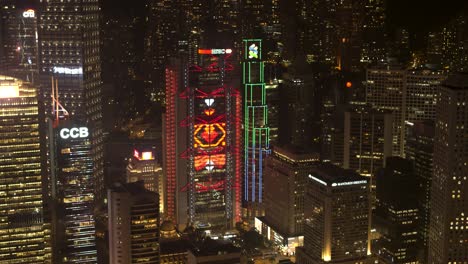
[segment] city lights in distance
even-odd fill
[[[8,98],[19,97],[19,87],[17,86],[8,85],[4,86],[0,84],[0,98]]]
[[[232,49],[199,49],[198,52],[198,54],[205,55],[215,55],[230,54],[232,53]]]

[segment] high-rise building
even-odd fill
[[[468,138],[466,134],[468,123],[468,74],[457,74],[450,77],[440,85],[437,97],[435,128],[435,137],[433,160],[433,171],[431,191],[431,206],[428,251],[428,263],[457,263],[466,261],[468,257],[468,248],[466,244],[468,239],[467,219],[468,215],[468,183],[467,179],[468,171]]]
[[[91,131],[90,138],[92,146],[94,188],[97,202],[102,202],[105,197],[105,191],[103,173],[103,137],[102,124],[100,52],[99,9],[98,0],[92,0],[83,2],[54,0],[40,2],[38,7],[39,41],[39,70],[41,90],[40,95],[45,107],[46,115],[54,115],[51,97],[52,76],[57,81],[60,98],[60,103],[69,113],[73,119],[83,122]]]
[[[127,181],[128,183],[140,181],[143,181],[145,189],[159,194],[160,201],[159,202],[160,206],[159,207],[161,212],[164,212],[164,191],[163,174],[162,169],[160,165],[156,159],[155,151],[152,149],[139,148],[135,148],[133,152],[133,156],[129,160],[127,168]]]
[[[418,197],[419,223],[418,233],[421,244],[421,253],[419,255],[420,263],[427,263],[427,246],[429,229],[431,204],[430,203],[430,195],[432,182],[433,168],[434,134],[434,121],[427,121],[425,122],[416,122],[409,127],[406,142],[405,150],[406,158],[412,160],[414,168],[414,173],[417,178],[418,185],[417,193]]]
[[[286,97],[281,99],[283,104],[288,104],[280,111],[283,111],[280,123],[280,143],[293,144],[291,145],[300,146],[304,148],[310,148],[313,144],[313,133],[312,128],[314,112],[313,103],[315,94],[314,89],[314,81],[309,74],[295,74],[286,77],[282,85],[283,92],[280,94]]]
[[[295,247],[303,245],[304,194],[309,171],[317,165],[319,158],[318,154],[305,153],[299,150],[292,148],[293,149],[275,147],[271,154],[265,161],[265,176],[265,192],[264,199],[265,217],[256,217],[255,225],[261,234],[265,236],[282,248],[284,254],[291,255],[295,253]],[[275,236],[270,234],[275,232]]]
[[[435,119],[435,115],[437,88],[443,80],[447,77],[445,72],[436,70],[424,69],[420,70],[407,70],[406,83],[405,87],[406,93],[406,114],[405,121],[412,123],[416,121],[433,120]]]
[[[315,168],[310,170],[305,188],[304,215],[304,246],[296,249],[297,264],[328,263],[372,263],[369,258],[370,250],[370,214],[369,183],[368,179],[350,170],[346,170],[330,164],[325,163]]]
[[[0,3],[0,26],[1,30],[0,37],[0,70],[10,76],[36,84],[35,83],[38,77],[38,52],[37,15],[34,6],[31,1],[24,1],[24,3],[20,1],[7,0]]]
[[[384,167],[386,157],[392,156],[392,139],[393,117],[391,113],[372,109],[370,107],[360,106],[345,112],[344,117],[344,132],[343,167],[346,169],[351,169],[364,176],[375,176],[376,171]]]
[[[95,226],[95,219],[93,214],[94,204],[94,188],[92,151],[91,132],[87,126],[71,120],[62,120],[54,124],[49,122],[49,160],[51,175],[52,235],[53,263],[97,263],[97,256]]]
[[[393,147],[392,154],[395,156],[403,156],[404,152],[404,138],[405,132],[404,128],[406,113],[406,71],[398,66],[380,66],[367,69],[366,101],[375,109],[393,112],[394,120],[392,132],[392,141]]]
[[[201,227],[207,227],[211,229],[221,229],[233,227],[234,221],[240,221],[241,207],[241,183],[242,163],[241,159],[242,133],[241,129],[242,107],[241,97],[237,86],[236,69],[231,59],[233,50],[229,48],[218,48],[214,49],[198,49],[201,63],[197,65],[188,65],[186,75],[186,89],[175,95],[183,99],[185,105],[178,109],[171,106],[171,110],[179,111],[185,107],[187,116],[175,125],[183,127],[177,129],[186,130],[187,137],[184,151],[172,154],[187,161],[187,174],[175,172],[180,182],[187,181],[186,185],[175,191],[187,194],[188,211],[186,209],[188,223]],[[168,115],[175,118],[175,114],[166,109],[166,130],[175,126],[168,126],[175,121],[167,119]]]
[[[397,157],[391,157],[387,159],[385,168],[379,171],[376,176],[377,188],[377,203],[372,220],[372,225],[381,236],[378,240],[373,248],[373,252],[385,259],[387,263],[418,263],[418,254],[420,245],[418,231],[419,229],[420,217],[418,206],[418,178],[414,173],[412,161]]]
[[[244,196],[243,200],[247,209],[247,218],[252,218],[262,214],[263,190],[263,167],[264,160],[270,152],[269,147],[269,134],[270,130],[268,124],[268,107],[266,103],[266,94],[264,74],[264,63],[262,60],[262,41],[259,39],[244,39],[243,62],[244,107],[244,173],[243,190]]]
[[[162,130],[163,143],[162,147],[163,153],[163,165],[165,197],[165,217],[178,225],[179,230],[183,230],[188,221],[187,214],[187,192],[179,192],[183,187],[187,185],[187,160],[179,157],[186,149],[188,137],[188,131],[187,127],[179,127],[180,122],[186,117],[187,107],[185,100],[178,95],[184,90],[188,82],[186,65],[180,60],[172,60],[166,69],[165,85],[166,87],[165,96],[166,108],[163,117],[163,132]]]
[[[147,31],[145,40],[146,50],[146,59],[150,70],[148,74],[152,84],[151,93],[151,100],[164,105],[165,93],[164,88],[160,85],[164,80],[164,76],[165,64],[168,63],[168,59],[176,54],[178,41],[182,37],[185,32],[180,32],[184,29],[181,27],[182,21],[178,24],[180,16],[179,13],[186,11],[184,9],[176,5],[186,1],[174,1],[166,0],[162,1],[150,0],[147,5],[148,15],[147,19],[148,23]]]
[[[36,88],[30,84],[14,78],[0,75],[0,115],[1,119],[0,134],[0,194],[0,248],[0,263],[50,263],[51,259],[50,248],[50,232],[44,222],[42,180],[41,176],[44,170],[41,165],[41,155],[39,122],[41,122]]]
[[[159,263],[159,198],[157,193],[148,190],[144,188],[144,184],[142,181],[120,185],[116,185],[108,190],[108,211],[109,249],[110,263]]]

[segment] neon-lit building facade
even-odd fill
[[[231,59],[233,51],[229,49],[199,49],[200,65],[189,65],[188,70],[187,89],[181,93],[179,97],[186,99],[188,116],[180,122],[180,126],[187,128],[187,150],[179,155],[187,160],[187,184],[178,191],[187,193],[188,207],[188,221],[198,227],[216,229],[231,228],[235,222],[240,220],[241,198],[240,194],[241,178],[241,158],[240,154],[241,138],[241,97],[235,86],[234,69]]]
[[[259,39],[244,39],[243,74],[244,98],[244,158],[244,202],[248,204],[261,204],[263,199],[263,163],[264,159],[269,152],[269,138],[268,115],[268,107],[266,103],[266,94],[264,76],[264,63],[262,60],[262,41]]]

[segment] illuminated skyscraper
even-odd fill
[[[415,122],[408,130],[405,149],[406,158],[412,160],[414,168],[415,175],[419,184],[417,192],[418,196],[418,206],[420,221],[418,232],[422,253],[418,254],[420,258],[421,263],[427,263],[427,248],[429,228],[430,218],[431,202],[430,204],[432,178],[433,174],[433,155],[435,138],[434,137],[434,121],[428,121],[424,122]]]
[[[392,132],[392,141],[393,147],[392,154],[396,156],[403,156],[404,152],[404,137],[405,133],[404,128],[406,113],[406,72],[403,68],[390,66],[384,66],[367,69],[366,100],[372,107],[379,110],[390,111],[394,114],[394,120]]]
[[[39,122],[40,121],[36,88],[27,83],[11,77],[0,76],[0,116],[1,120],[0,133],[0,245],[0,262],[5,264],[16,263],[50,263],[50,247],[49,242],[50,234],[46,229],[44,224],[42,183],[41,174],[43,170],[41,164]]]
[[[428,251],[428,264],[445,263],[456,263],[465,262],[468,258],[468,229],[466,228],[468,220],[468,139],[467,135],[468,121],[468,73],[450,76],[440,87],[437,96],[435,127],[435,137],[433,160],[433,171],[431,191],[431,206]]]
[[[263,175],[264,159],[270,153],[269,146],[268,108],[266,101],[266,93],[264,75],[264,64],[262,60],[262,43],[260,39],[244,39],[243,74],[244,96],[244,174],[244,192],[244,201],[247,207],[247,216],[258,216],[262,210],[256,207],[261,206],[263,199]]]
[[[187,70],[187,66],[180,60],[172,60],[166,68],[165,84],[166,88],[165,96],[166,106],[166,110],[163,116],[163,129],[162,133],[163,143],[162,147],[163,153],[163,162],[165,205],[165,218],[170,220],[179,225],[179,229],[183,230],[188,221],[187,216],[187,192],[179,192],[187,183],[187,159],[180,159],[180,154],[186,150],[188,137],[188,131],[187,127],[180,127],[179,124],[187,116],[186,103],[186,99],[180,98],[179,94],[184,91],[188,81]]]
[[[441,71],[425,69],[423,70],[409,70],[406,74],[405,86],[406,98],[405,96],[406,104],[406,114],[405,121],[412,122],[428,120],[433,121],[435,118],[437,89],[441,82],[447,78],[446,72]]]
[[[162,169],[155,157],[155,151],[152,149],[139,148],[135,148],[132,156],[129,161],[127,168],[127,182],[129,183],[139,181],[144,181],[144,186],[147,190],[158,193],[160,197],[160,208],[161,212],[164,212],[164,191],[163,174]]]
[[[0,2],[0,28],[2,29],[0,35],[0,70],[9,75],[33,83],[36,81],[38,73],[38,51],[37,18],[35,9],[31,9],[32,5],[22,3],[17,1],[8,0]]]
[[[304,204],[304,247],[296,249],[298,264],[329,263],[375,263],[369,262],[370,246],[369,236],[370,230],[369,183],[367,178],[361,176],[354,172],[329,164],[322,164],[315,169],[311,169],[306,182]]]
[[[98,0],[80,1],[49,0],[40,2],[38,10],[39,16],[39,69],[42,99],[45,105],[46,115],[52,115],[51,99],[51,77],[54,76],[58,82],[59,91],[61,104],[66,108],[72,118],[83,122],[91,131],[90,137],[92,148],[93,166],[93,179],[96,181],[94,185],[97,202],[102,202],[105,195],[103,172],[102,124],[101,97],[101,86],[99,22],[99,7]]]
[[[417,194],[418,184],[418,179],[414,172],[411,161],[398,157],[389,157],[386,162],[385,168],[379,171],[376,176],[377,188],[377,205],[374,214],[372,225],[381,236],[377,241],[373,251],[387,261],[386,263],[417,263],[417,254],[419,249],[420,243],[418,239],[418,232],[420,221],[420,213],[418,209],[418,198]]]
[[[282,247],[283,253],[294,254],[295,247],[303,245],[304,196],[306,184],[310,170],[317,166],[319,159],[319,154],[302,153],[300,150],[284,148],[282,149],[275,146],[272,152],[265,161],[265,191],[264,199],[265,217],[255,217],[255,225],[261,234],[269,238],[272,242],[277,243]],[[270,234],[275,233],[275,235]]]
[[[52,206],[52,223],[53,253],[54,263],[97,263],[97,258],[95,228],[95,220],[93,215],[94,201],[94,187],[93,170],[92,147],[90,136],[91,132],[89,128],[71,120],[62,120],[52,128],[52,121],[49,128],[50,152]]]
[[[183,177],[187,178],[187,184],[178,192],[186,192],[188,197],[188,222],[198,227],[217,229],[229,228],[233,226],[234,221],[240,221],[241,193],[240,193],[242,165],[241,158],[241,117],[242,113],[241,104],[241,98],[234,73],[235,67],[232,61],[233,49],[198,49],[201,63],[197,65],[189,65],[188,70],[188,82],[187,89],[178,95],[186,100],[187,110],[187,117],[178,124],[187,129],[187,149],[178,155],[182,158],[187,159],[188,171],[185,175],[177,173],[177,177]]]
[[[130,264],[143,263],[159,264],[159,199],[158,194],[145,189],[142,181],[115,186],[108,190],[108,211],[109,251],[110,263],[128,263]]]
[[[384,168],[385,158],[392,156],[392,135],[393,117],[391,113],[376,110],[363,106],[345,112],[344,117],[344,135],[343,164],[343,168],[353,170],[364,176],[374,176],[378,169]]]

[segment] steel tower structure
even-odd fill
[[[186,90],[178,95],[182,98],[186,99],[188,116],[179,124],[187,128],[188,138],[187,144],[188,149],[179,156],[188,160],[187,184],[180,191],[187,192],[188,200],[188,221],[200,228],[217,229],[232,228],[234,223],[240,221],[241,209],[241,198],[240,191],[242,166],[241,153],[241,139],[242,135],[241,124],[241,96],[235,86],[234,67],[231,61],[232,49],[199,49],[200,65],[190,65],[188,71],[188,82]]]

